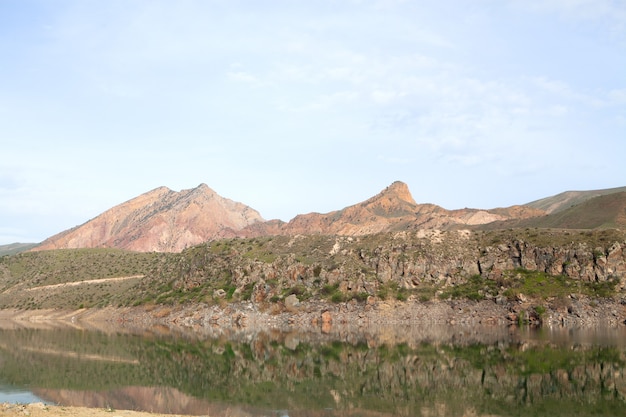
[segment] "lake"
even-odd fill
[[[623,416],[626,407],[626,331],[624,327],[608,329],[542,329],[497,327],[411,326],[390,326],[366,331],[353,330],[337,335],[243,331],[231,332],[216,329],[202,333],[182,332],[164,328],[144,330],[97,331],[67,328],[37,329],[26,328],[0,329],[0,402],[45,402],[53,404],[197,415],[230,416],[562,416],[582,415]]]

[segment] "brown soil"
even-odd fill
[[[155,417],[164,416],[171,417],[171,415],[123,410],[116,410],[95,408],[73,407],[51,406],[41,403],[37,403],[25,405],[21,404],[6,404],[0,404],[0,417]]]

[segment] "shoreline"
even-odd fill
[[[0,403],[0,416],[5,417],[169,417],[176,416],[179,414],[167,414],[128,410],[118,410],[103,408],[95,408],[68,406],[49,405],[41,403],[22,404],[6,403]]]
[[[72,310],[58,309],[25,310],[17,309],[0,309],[0,329],[24,327],[47,328],[60,325],[86,329],[109,329],[114,331],[126,328],[143,328],[162,326],[200,332],[207,329],[218,329],[234,331],[247,329],[289,331],[296,330],[330,335],[338,332],[353,331],[366,331],[389,326],[424,326],[428,325],[491,326],[529,325],[536,327],[620,327],[626,325],[626,303],[622,300],[607,299],[599,300],[577,295],[570,295],[568,300],[538,301],[519,297],[513,301],[493,300],[470,301],[465,299],[423,302],[415,300],[402,301],[369,299],[365,302],[354,302],[330,303],[326,301],[312,300],[287,306],[283,303],[265,304],[256,304],[249,302],[217,305],[197,304],[172,306],[162,305],[92,308]]]

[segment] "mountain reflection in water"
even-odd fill
[[[624,328],[583,330],[579,329],[534,330],[498,327],[468,328],[445,326],[439,329],[421,328],[384,328],[378,332],[346,334],[342,337],[314,334],[245,331],[220,337],[168,333],[162,330],[142,333],[103,332],[68,329],[41,330],[24,328],[0,331],[0,386],[25,387],[39,398],[60,405],[139,410],[163,413],[220,416],[428,416],[468,415],[513,416],[536,415],[622,415],[626,402],[626,332]]]

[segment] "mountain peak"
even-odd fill
[[[213,191],[207,184],[203,183],[201,183],[194,189],[196,190],[209,191]]]
[[[181,193],[184,193],[191,196],[205,196],[212,197],[217,195],[217,193],[206,184],[204,183],[200,183],[197,187],[187,190],[181,191]]]
[[[257,211],[243,204],[221,197],[204,183],[195,188],[175,192],[166,187],[160,187],[112,208],[84,224],[46,239],[36,250],[87,247],[116,247],[129,250],[148,252],[152,251],[169,252],[177,252],[187,247],[219,237],[234,235],[238,230],[255,223],[264,221]]]
[[[412,204],[416,204],[409,190],[408,185],[403,182],[399,181],[394,181],[391,185],[387,187],[380,193],[374,198],[380,198],[382,197],[399,199]]]

